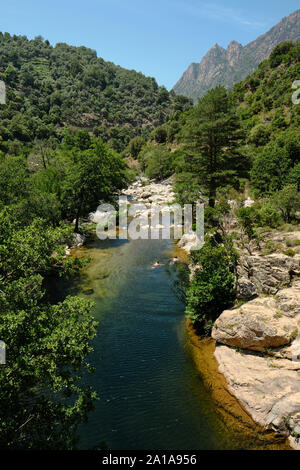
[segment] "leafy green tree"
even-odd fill
[[[25,226],[33,222],[37,218],[42,219],[50,225],[54,227],[58,226],[62,217],[61,203],[56,194],[53,194],[40,191],[33,187],[25,199],[22,199],[16,204],[9,206],[9,210],[15,220],[17,220]]]
[[[267,145],[257,157],[251,170],[251,182],[254,188],[261,194],[269,194],[279,189],[281,189],[285,181],[287,173],[292,164],[288,153],[285,148],[280,147],[276,142],[272,142]]]
[[[151,178],[161,179],[169,177],[173,171],[173,162],[172,153],[162,145],[158,145],[154,146],[145,147],[140,156],[140,160],[145,171],[147,177]]]
[[[274,117],[272,121],[272,128],[276,130],[277,129],[281,129],[287,127],[287,123],[282,110],[281,109],[276,111]]]
[[[204,220],[205,222],[206,234],[209,230],[212,233],[219,232],[222,238],[222,242],[225,243],[228,238],[230,230],[231,221],[230,214],[230,206],[228,202],[225,198],[221,198],[219,202],[213,208],[209,206],[205,208]]]
[[[87,150],[91,145],[91,138],[87,130],[83,129],[83,130],[78,131],[75,136],[75,145],[81,150]]]
[[[199,182],[194,176],[193,173],[187,171],[183,171],[178,172],[178,167],[177,165],[176,181],[175,185],[176,197],[180,204],[192,204],[200,199],[202,187]]]
[[[300,162],[300,149],[299,130],[292,128],[280,133],[276,137],[276,141],[280,147],[286,150],[293,166]]]
[[[37,140],[34,144],[34,146],[28,158],[30,162],[30,164],[38,165],[42,165],[45,170],[48,166],[49,166],[54,155],[54,151],[49,142],[50,141]]]
[[[243,248],[246,248],[249,254],[252,255],[251,244],[254,240],[259,248],[259,238],[257,230],[257,227],[259,223],[259,217],[257,209],[254,205],[251,207],[243,207],[237,210],[236,213],[237,218],[241,231],[241,236],[240,238]]]
[[[142,148],[145,144],[145,142],[144,138],[138,136],[130,140],[128,147],[129,152],[131,156],[135,159],[137,158]]]
[[[286,180],[288,184],[291,184],[296,186],[297,187],[297,191],[300,191],[300,162],[299,162],[290,170],[287,176],[287,178]]]
[[[157,103],[160,104],[161,104],[170,100],[170,97],[168,92],[165,87],[161,87],[159,90],[157,98]]]
[[[8,157],[0,159],[0,209],[2,205],[3,206],[13,204],[19,201],[25,197],[28,193],[29,188],[28,185],[28,181],[29,173],[27,168],[26,163],[22,157]]]
[[[249,143],[255,144],[257,146],[263,146],[267,144],[270,138],[270,132],[271,134],[269,127],[261,123],[253,127],[250,132],[248,139]]]
[[[282,190],[275,193],[273,199],[275,205],[281,212],[283,218],[285,222],[290,223],[294,218],[296,212],[300,210],[300,194],[297,190],[297,187],[294,185],[286,185]]]
[[[274,141],[271,142],[262,149],[256,157],[251,172],[251,182],[253,187],[261,194],[269,194],[282,189],[287,182],[298,182],[290,180],[291,175],[293,175],[292,169],[300,162],[300,151],[299,132],[293,129],[290,129],[286,131],[279,133]]]
[[[283,42],[275,47],[272,52],[270,56],[270,64],[272,68],[274,68],[281,64],[285,55],[294,47],[294,43],[291,41],[285,41],[287,42]]]
[[[185,160],[185,164],[186,172],[191,174],[195,181],[197,181],[204,194],[208,196],[210,206],[213,207],[215,203],[217,189],[223,185],[237,177],[243,168],[244,162],[240,155],[239,150],[241,135],[238,120],[231,102],[225,89],[221,87],[217,87],[206,94],[203,98],[199,99],[199,103],[189,115],[184,129],[185,147],[186,151]]]
[[[62,165],[59,165],[60,161],[56,161],[56,163],[46,168],[45,170],[39,171],[31,175],[29,182],[32,189],[35,188],[39,191],[44,193],[53,194],[59,194],[62,183],[64,176],[64,170]]]
[[[263,227],[265,226],[269,227],[274,228],[278,227],[282,221],[282,217],[280,212],[272,200],[268,200],[264,201],[261,207],[258,211],[259,225]]]
[[[6,83],[11,84],[14,82],[16,82],[18,78],[17,69],[10,63],[6,69],[4,73],[4,75]]]
[[[125,173],[126,165],[119,155],[115,153],[105,144],[100,139],[96,139],[88,150],[82,151],[73,150],[70,157],[66,162],[65,176],[62,186],[61,198],[64,203],[64,213],[71,220],[75,219],[75,232],[79,231],[79,221],[80,217],[87,215],[90,211],[95,210],[101,200],[106,201],[119,189],[123,188],[126,182],[125,177]]]
[[[152,134],[154,139],[157,143],[161,143],[161,144],[166,142],[167,138],[167,131],[163,126],[159,126],[154,130]]]
[[[174,120],[167,124],[167,138],[168,142],[174,142],[180,130],[180,123]]]
[[[90,342],[96,333],[96,324],[91,314],[91,301],[70,296],[56,304],[50,301],[45,291],[47,286],[44,278],[55,275],[63,275],[77,271],[83,264],[77,259],[65,259],[63,246],[59,244],[62,238],[68,240],[71,234],[69,228],[50,229],[43,221],[37,219],[31,224],[24,228],[14,221],[6,208],[0,215],[0,309],[1,313],[0,338],[5,342],[7,351],[6,365],[0,367],[1,388],[0,393],[0,449],[73,449],[77,444],[77,428],[92,408],[96,395],[91,389],[82,386],[81,377],[84,369],[92,371],[85,358],[92,350]]]

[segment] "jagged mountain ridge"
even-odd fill
[[[231,89],[235,83],[246,78],[250,74],[255,71],[260,62],[268,58],[272,50],[280,43],[289,40],[296,42],[300,40],[300,9],[288,16],[284,18],[267,32],[245,46],[235,41],[231,41],[227,49],[215,44],[203,58],[200,63],[192,63],[184,73],[173,89],[175,93],[179,93],[194,99],[204,95],[208,90],[220,85],[224,85],[227,89]]]

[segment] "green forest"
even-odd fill
[[[176,96],[174,92],[169,92],[163,87],[159,87],[154,78],[150,78],[134,71],[127,70],[98,58],[96,52],[85,47],[73,47],[61,42],[54,47],[40,36],[30,41],[24,36],[12,36],[8,33],[0,33],[0,79],[4,81],[7,87],[7,106],[1,109],[1,125],[0,134],[2,138],[0,149],[5,153],[15,154],[28,153],[36,141],[41,140],[61,142],[65,126],[71,126],[78,130],[87,129],[119,152],[123,151],[131,139],[137,135],[147,137],[154,128],[163,123],[176,111],[181,112],[191,108],[191,100],[182,96]]]

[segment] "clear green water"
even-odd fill
[[[89,416],[89,421],[80,427],[80,448],[90,448],[104,440],[111,450],[160,449],[221,449],[250,447],[245,436],[233,440],[231,431],[226,428],[217,412],[209,392],[205,387],[190,355],[184,325],[184,306],[173,292],[174,268],[165,266],[152,270],[151,265],[157,259],[166,264],[174,252],[172,241],[124,241],[116,240],[104,241],[96,240],[81,252],[91,256],[92,260],[81,276],[79,288],[81,295],[88,289],[95,291],[89,296],[97,303],[93,314],[99,321],[99,331],[94,343],[95,350],[89,360],[96,368],[96,373],[88,376],[85,380],[95,388],[100,397],[95,410]]]

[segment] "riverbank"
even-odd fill
[[[197,369],[201,375],[205,385],[210,391],[212,398],[224,424],[230,433],[234,434],[235,439],[240,439],[242,435],[247,435],[248,440],[253,442],[252,450],[290,450],[291,448],[286,437],[280,435],[265,429],[254,422],[250,415],[243,407],[235,396],[229,389],[227,382],[223,374],[219,370],[219,365],[215,357],[215,341],[211,338],[200,338],[195,331],[190,321],[186,320],[186,329],[188,334],[190,351]]]

